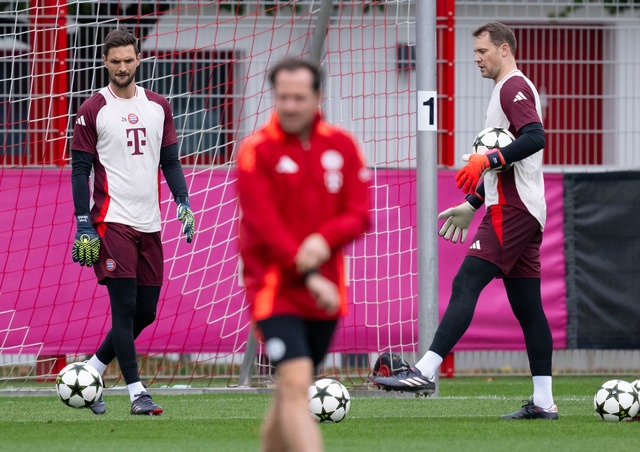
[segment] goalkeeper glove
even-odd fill
[[[190,204],[188,199],[184,199],[183,201],[178,203],[177,212],[177,219],[182,222],[183,226],[182,234],[183,232],[186,236],[187,243],[191,243],[193,239],[195,224],[195,219],[193,213],[190,208]]]
[[[98,262],[101,243],[99,236],[91,223],[89,214],[76,215],[77,230],[72,250],[72,258],[74,262],[78,262],[81,266],[85,266],[89,267]]]
[[[439,231],[439,235],[443,237],[445,240],[449,240],[455,244],[461,235],[460,243],[464,243],[466,238],[468,229],[476,210],[469,202],[466,201],[461,204],[447,209],[438,214],[438,219],[447,219]]]
[[[464,167],[459,170],[455,177],[457,183],[457,187],[461,189],[466,193],[475,194],[476,187],[486,171],[490,169],[498,169],[504,165],[505,161],[499,149],[495,149],[485,154],[466,154],[462,156],[463,161],[468,162]]]

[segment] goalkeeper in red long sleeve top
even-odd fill
[[[269,73],[276,109],[269,123],[245,140],[238,157],[238,193],[241,210],[240,233],[240,251],[243,262],[244,280],[253,318],[266,344],[267,353],[278,374],[278,390],[263,427],[263,450],[301,450],[313,444],[312,450],[322,449],[320,431],[308,414],[307,389],[311,385],[315,367],[322,361],[328,349],[338,319],[347,313],[347,304],[343,246],[364,232],[369,224],[368,182],[370,173],[355,141],[349,134],[327,123],[319,112],[321,73],[316,65],[300,59],[287,59],[277,64]]]

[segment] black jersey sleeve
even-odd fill
[[[544,129],[541,123],[537,122],[533,122],[524,126],[518,131],[519,135],[517,139],[508,145],[500,149],[503,158],[506,163],[511,163],[522,160],[534,154],[544,148],[546,142]]]
[[[88,181],[92,169],[93,161],[93,154],[84,151],[72,150],[72,192],[74,204],[75,215],[80,215],[89,214],[90,210],[90,191]]]
[[[183,170],[178,157],[178,149],[177,142],[161,148],[160,162],[160,166],[169,187],[176,202],[180,203],[188,199],[188,191]]]

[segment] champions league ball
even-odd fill
[[[349,411],[350,407],[350,396],[347,389],[341,383],[333,379],[325,378],[317,381],[309,387],[308,393],[309,403],[309,409],[315,420],[319,422],[339,422],[343,420]]]
[[[503,148],[515,140],[515,137],[506,129],[495,127],[490,127],[480,132],[475,139],[472,148],[472,152],[480,154],[485,154],[492,149],[499,148]],[[494,171],[505,171],[511,168],[512,164],[509,164],[504,167],[495,169]]]
[[[88,407],[94,402],[99,399],[102,394],[104,385],[101,375],[91,366],[85,363],[77,362],[68,365],[61,370],[56,379],[56,391],[61,401],[66,405],[73,408],[84,408]]]
[[[491,149],[497,148],[501,148],[506,146],[515,140],[515,137],[506,129],[494,127],[490,127],[480,132],[475,139],[472,148],[474,153],[485,154]]]
[[[596,393],[594,397],[594,408],[596,412],[603,420],[612,422],[625,421],[631,421],[637,415],[640,408],[640,404],[637,391],[630,383],[620,380],[611,380],[604,383]]]

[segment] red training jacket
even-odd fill
[[[244,268],[244,281],[254,320],[260,320],[276,315],[293,315],[308,319],[331,319],[347,315],[347,302],[344,261],[342,247],[364,232],[369,224],[368,184],[370,175],[358,146],[352,137],[340,129],[329,124],[318,113],[308,142],[302,143],[296,136],[283,132],[275,113],[270,122],[244,141],[238,155],[238,193],[241,210],[239,241]],[[338,313],[330,315],[317,307],[295,267],[294,260],[299,246],[306,237],[315,232],[322,234],[332,249],[332,256],[320,269],[320,273],[338,285],[341,300]]]

